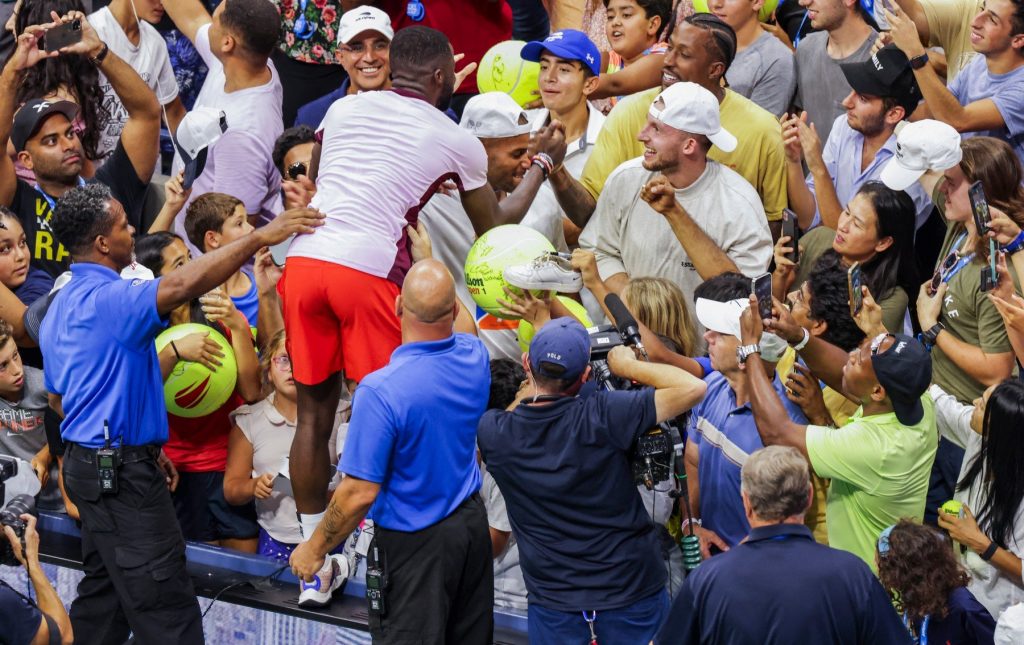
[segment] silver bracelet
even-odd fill
[[[803,349],[809,342],[811,336],[809,332],[806,328],[803,328],[803,339],[797,344],[792,346],[795,351],[799,351]]]

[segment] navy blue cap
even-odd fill
[[[566,29],[551,34],[544,41],[532,41],[523,46],[520,54],[521,58],[528,61],[539,62],[544,49],[549,51],[556,56],[565,59],[578,61],[587,68],[596,76],[600,75],[601,55],[596,45],[580,30]]]
[[[571,380],[577,379],[584,371],[589,363],[590,353],[590,339],[587,330],[573,317],[561,317],[547,323],[536,333],[529,347],[529,361],[533,373],[549,378]]]
[[[903,425],[914,425],[920,422],[924,413],[921,398],[929,388],[932,378],[932,363],[928,351],[918,340],[903,334],[886,334],[895,338],[893,343],[887,350],[871,355],[872,366],[879,384],[884,388],[893,406],[896,417]]]

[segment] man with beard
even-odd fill
[[[446,180],[454,183],[477,236],[497,225],[519,222],[551,169],[563,161],[565,146],[561,125],[555,122],[537,134],[537,151],[517,189],[499,204],[493,187],[487,182],[487,153],[478,139],[454,123],[440,110],[448,105],[456,87],[455,61],[449,40],[438,30],[413,26],[397,32],[391,46],[392,91],[365,92],[334,103],[321,124],[309,174],[317,189],[310,205],[326,212],[326,224],[314,234],[298,236],[291,244],[279,287],[298,397],[297,428],[289,459],[305,467],[294,471],[292,482],[303,535],[308,539],[323,515],[331,469],[328,442],[345,378],[356,382],[385,365],[401,342],[401,328],[394,304],[412,260],[407,227],[417,225],[419,210]],[[335,577],[327,559],[316,584],[329,589]]]
[[[852,90],[841,102],[847,113],[835,119],[823,150],[817,133],[819,124],[808,124],[807,113],[784,116],[782,121],[787,160],[788,189],[790,205],[804,229],[819,223],[835,230],[841,211],[865,182],[878,179],[882,169],[894,155],[898,155],[895,127],[913,112],[922,97],[907,57],[892,44],[881,49],[867,61],[839,65]],[[917,182],[906,189],[915,202],[918,228],[926,221],[933,208],[927,192]],[[801,160],[806,160],[809,173],[805,179]]]
[[[580,236],[580,246],[595,253],[601,277],[612,291],[620,292],[631,276],[651,276],[667,278],[679,286],[690,303],[695,290],[705,280],[731,270],[752,277],[765,272],[772,256],[772,239],[758,194],[738,173],[707,157],[712,144],[727,152],[737,148],[737,139],[720,124],[719,101],[710,91],[694,83],[675,83],[656,97],[649,110],[647,124],[638,136],[645,148],[643,157],[621,165],[609,178],[596,207],[595,214]]]
[[[716,145],[708,153],[709,158],[735,171],[753,186],[773,227],[781,222],[782,212],[786,207],[785,159],[779,125],[774,115],[738,93],[722,86],[722,81],[735,57],[738,42],[733,28],[713,14],[694,14],[681,22],[668,40],[669,47],[664,57],[662,89],[678,82],[692,82],[711,92],[720,104],[721,123],[739,139],[735,149],[727,151]],[[553,173],[551,178],[560,204],[569,218],[578,226],[585,226],[591,216],[612,172],[622,163],[644,154],[645,147],[636,137],[647,122],[648,110],[661,89],[656,88],[622,99],[608,116],[579,181],[560,169]]]

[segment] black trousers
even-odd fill
[[[204,643],[204,638],[198,602],[186,568],[185,547],[163,472],[155,461],[156,451],[126,457],[119,471],[119,491],[112,495],[101,495],[93,451],[69,443],[63,466],[66,491],[77,506],[82,520],[82,553],[85,576],[80,583],[70,613],[76,643],[122,645],[133,632],[135,642],[145,645],[170,643],[181,644]]]
[[[411,533],[375,528],[374,544],[383,555],[388,573],[388,583],[386,588],[387,612],[382,619],[370,613],[370,630],[375,644],[401,645],[406,644],[426,645],[431,644],[490,645],[493,640],[493,569],[491,545],[485,508],[479,494],[474,494],[444,520],[423,530]]]

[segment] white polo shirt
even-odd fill
[[[289,249],[288,257],[306,257],[339,264],[379,277],[387,278],[400,285],[411,264],[406,226],[417,222],[419,210],[435,193],[442,181],[453,180],[464,193],[479,188],[487,183],[487,156],[481,143],[469,132],[460,128],[442,112],[418,96],[400,91],[376,91],[347,96],[334,103],[321,124],[322,147],[316,193],[310,205],[327,214],[326,223],[312,234],[298,236]]]

